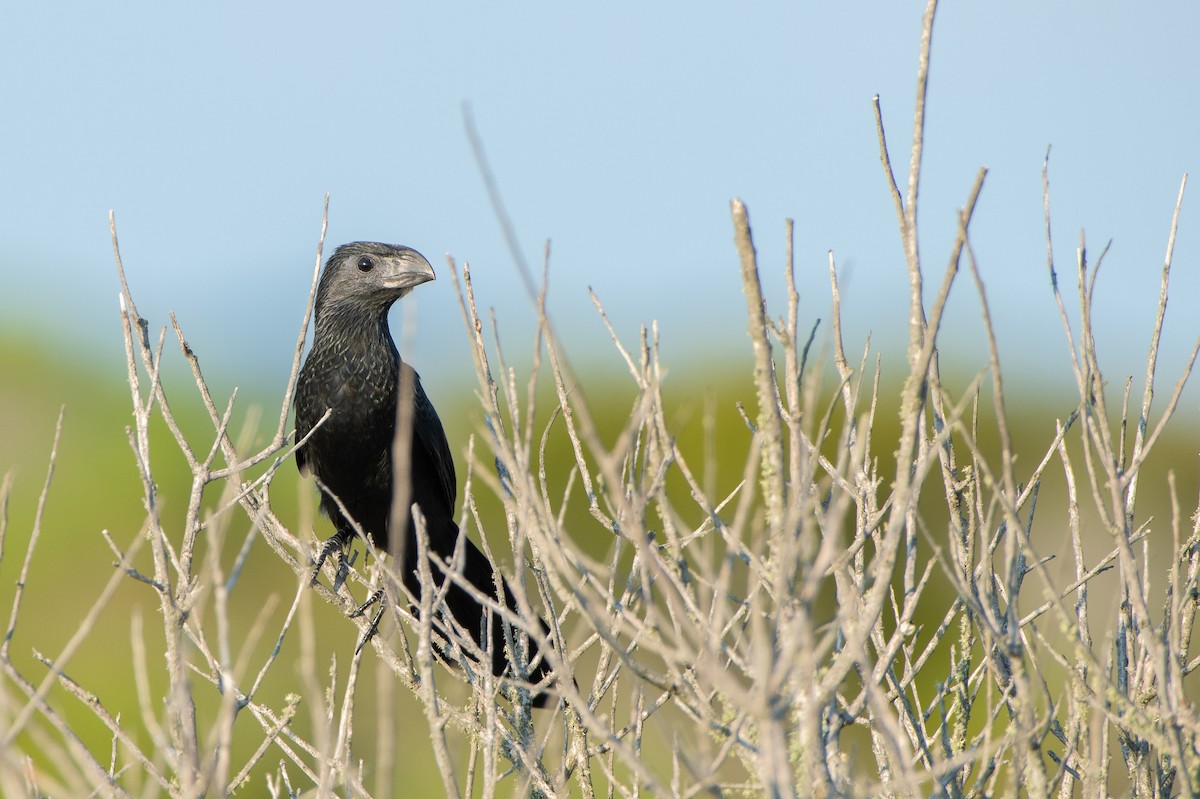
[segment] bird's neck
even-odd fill
[[[338,342],[342,345],[353,344],[370,349],[380,348],[386,350],[394,350],[395,346],[389,328],[386,308],[378,312],[357,307],[335,305],[317,310],[315,321],[315,341]]]

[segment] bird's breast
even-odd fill
[[[398,367],[392,359],[351,347],[335,349],[318,355],[303,382],[304,395],[302,405],[314,418],[305,421],[313,425],[328,408],[330,416],[312,435],[306,447],[316,475],[325,481],[335,475],[359,482],[379,469],[381,459],[390,458],[390,449],[394,431]]]

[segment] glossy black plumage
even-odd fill
[[[424,515],[431,549],[444,559],[451,559],[460,533],[453,514],[457,490],[453,458],[440,420],[416,373],[400,359],[388,327],[387,312],[391,305],[415,286],[435,278],[427,259],[410,248],[358,241],[338,248],[324,266],[316,297],[314,343],[300,373],[295,398],[297,441],[306,436],[329,409],[332,414],[295,453],[301,472],[314,475],[322,488],[321,509],[334,523],[333,541],[344,547],[356,533],[352,519],[385,551],[394,532],[388,528],[393,495],[392,453],[399,385],[414,386],[409,502],[417,504]],[[483,609],[463,588],[450,584],[445,603],[458,624],[485,646]],[[492,567],[486,556],[466,538],[463,576],[482,593],[496,596]],[[410,514],[406,514],[401,575],[410,592],[419,596],[420,586],[416,573],[416,544]],[[492,673],[500,676],[507,669],[502,622],[492,614]],[[529,676],[534,683],[549,673],[544,659],[538,659]],[[515,611],[517,603],[505,583],[504,604]],[[434,567],[434,581],[440,584],[446,577]],[[531,645],[531,662],[537,650]]]

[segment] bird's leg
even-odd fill
[[[342,545],[337,536],[333,536],[324,541],[317,555],[312,575],[312,582],[315,584],[320,573],[322,566],[328,558],[334,551],[342,549]]]
[[[378,631],[378,627],[385,610],[386,601],[384,589],[380,587],[366,601],[350,614],[350,618],[355,618],[363,616],[368,608],[377,603],[379,607],[364,635],[356,648],[356,656],[368,642]]]

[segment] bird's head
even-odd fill
[[[351,307],[363,311],[378,311],[384,313],[398,299],[410,292],[415,286],[435,279],[435,273],[426,258],[415,250],[408,247],[374,242],[352,242],[338,247],[327,261],[319,282],[316,303],[317,312],[339,306]]]

